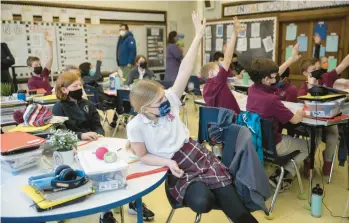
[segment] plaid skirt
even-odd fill
[[[188,143],[184,144],[182,148],[177,152],[173,156],[172,160],[176,161],[180,169],[184,170],[184,174],[181,178],[177,178],[173,181],[168,181],[169,191],[173,198],[175,198],[178,203],[183,204],[183,201],[186,190],[191,183],[196,182],[203,182],[210,189],[215,189],[223,187],[232,184],[232,180],[231,175],[229,171],[217,157],[203,146],[190,138]]]

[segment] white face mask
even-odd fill
[[[120,34],[121,36],[125,36],[126,33],[125,30],[120,30]]]

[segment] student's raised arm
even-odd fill
[[[293,48],[292,52],[291,57],[287,58],[289,59],[285,61],[279,68],[279,75],[283,74],[286,69],[293,63],[300,59],[301,57],[301,55],[299,55],[299,48],[300,44],[298,42]]]
[[[49,47],[49,52],[48,56],[49,56],[48,60],[46,64],[46,68],[50,71],[52,67],[53,61],[53,41],[52,36],[49,35],[48,32],[45,32],[45,39],[48,43]]]
[[[315,47],[314,54],[314,58],[315,58],[319,59],[320,57],[321,38],[319,34],[316,33],[314,36]]]
[[[338,74],[339,74],[343,72],[349,65],[349,53],[343,60],[336,68],[337,75]]]
[[[202,24],[197,12],[193,12],[192,14],[192,18],[195,29],[196,34],[188,51],[181,63],[179,70],[178,75],[172,88],[172,90],[180,99],[186,87],[186,86],[192,71],[195,65],[195,61],[197,56],[200,43],[205,31],[206,20],[204,19]]]
[[[223,68],[227,71],[229,70],[233,54],[234,54],[234,51],[237,37],[239,32],[243,31],[246,29],[242,27],[241,26],[241,25],[237,18],[238,17],[234,17],[234,30],[230,40],[229,41],[226,46],[226,49],[224,53],[224,57]]]

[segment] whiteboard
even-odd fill
[[[12,54],[15,59],[15,65],[26,65],[26,61],[28,56],[28,49],[26,31],[26,25],[22,24],[18,21],[14,22],[15,21],[2,21],[1,34],[1,41],[6,43],[8,46]]]

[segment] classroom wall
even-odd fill
[[[214,0],[216,1],[212,2],[214,5],[215,6],[214,9],[210,9],[210,10],[205,9],[204,4],[202,5],[204,13],[205,18],[208,19],[217,19],[221,18],[221,12],[222,4],[226,3],[237,2],[242,2],[242,0]],[[247,1],[249,0],[244,0]]]

